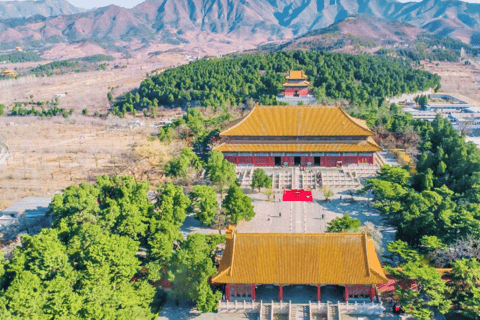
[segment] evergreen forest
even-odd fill
[[[308,51],[293,51],[267,54],[246,55],[209,59],[202,59],[180,67],[166,70],[162,73],[146,79],[137,91],[128,93],[116,101],[113,110],[115,114],[122,114],[138,110],[155,108],[161,105],[169,106],[190,104],[197,101],[200,106],[234,106],[251,99],[263,104],[277,104],[275,97],[282,88],[286,73],[290,70],[304,70],[312,83],[317,98],[348,99],[354,105],[371,105],[383,98],[440,87],[440,77],[421,70],[414,69],[409,62],[394,58],[365,55],[358,56],[343,54]]]

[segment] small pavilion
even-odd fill
[[[235,298],[251,299],[256,300],[256,288],[261,285],[273,285],[278,287],[278,300],[283,301],[283,286],[293,285],[315,286],[317,290],[317,300],[321,301],[322,287],[331,285],[344,287],[344,300],[351,298],[368,298],[373,302],[376,295],[376,285],[389,283],[376,253],[373,240],[369,239],[365,233],[237,233],[233,226],[228,226],[227,231],[226,247],[219,267],[218,274],[211,279],[212,284],[225,284],[225,299],[229,301]]]
[[[305,74],[303,70],[297,71],[290,71],[286,78],[286,82],[283,84],[285,97],[298,96],[296,97],[304,96],[308,96],[309,92],[309,87],[311,83],[307,81],[308,77]]]

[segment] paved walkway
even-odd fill
[[[329,202],[324,201],[323,194],[319,191],[313,191],[313,202],[280,202],[282,195],[281,191],[275,194],[275,202],[270,202],[266,201],[266,196],[260,193],[249,194],[253,201],[252,201],[256,215],[251,221],[238,223],[237,231],[247,233],[260,233],[271,232],[286,233],[290,232],[295,233],[306,232],[310,233],[321,232],[326,232],[327,223],[336,218],[348,214],[353,218],[359,219],[363,225],[366,222],[370,222],[381,230],[383,237],[382,248],[385,252],[387,244],[395,239],[395,230],[392,228],[383,228],[382,218],[377,210],[372,207],[368,198],[363,196],[351,195],[351,191],[356,192],[361,188],[352,189],[348,188],[332,188],[334,195]]]
[[[388,152],[389,151],[382,151],[378,153],[383,157],[384,161],[385,159],[385,164],[387,164],[391,166],[398,166],[400,165],[397,160],[393,154]]]
[[[259,318],[258,312],[257,314],[252,314],[234,313],[230,314],[222,313],[201,313],[195,310],[192,305],[185,302],[180,302],[178,306],[176,304],[174,300],[167,300],[162,310],[159,315],[158,320],[188,320],[192,319],[199,320],[241,320],[245,319],[256,320]]]
[[[237,227],[238,232],[253,233],[260,233],[271,232],[286,233],[290,232],[294,233],[309,232],[324,232],[326,224],[326,220],[321,218],[322,207],[318,201],[310,202],[279,202],[283,194],[279,193],[275,195],[275,202],[266,202],[266,197],[262,194],[250,194],[256,215],[251,221],[245,222],[241,222]]]

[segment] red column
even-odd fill
[[[283,301],[283,285],[280,284],[279,287],[279,297],[280,301]]]
[[[251,296],[252,294],[252,300],[256,300],[255,284],[252,284],[251,287],[251,292],[252,290]]]
[[[372,285],[370,288],[370,300],[373,304],[375,292],[375,289]]]
[[[321,289],[320,285],[317,285],[317,301],[319,301],[320,303],[321,299]]]
[[[345,292],[344,301],[347,302],[348,300],[348,288],[349,287],[345,286]]]
[[[231,298],[230,295],[230,284],[227,284],[226,286],[225,293],[227,302],[228,301],[232,300],[229,298]]]

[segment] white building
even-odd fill
[[[412,114],[413,118],[418,119],[427,120],[425,121],[430,121],[430,122],[434,120],[437,114],[436,112],[430,111],[424,111],[416,109],[410,108],[405,108],[402,110],[406,113],[408,113]]]
[[[452,113],[448,115],[448,118],[456,130],[464,132],[464,131],[479,130],[480,130],[480,113],[469,113],[465,112],[467,113]]]
[[[454,113],[463,112],[470,108],[474,108],[474,106],[456,98],[452,96],[441,94],[429,94],[430,101],[431,100],[429,104],[425,107],[426,111],[432,111],[442,113]]]

